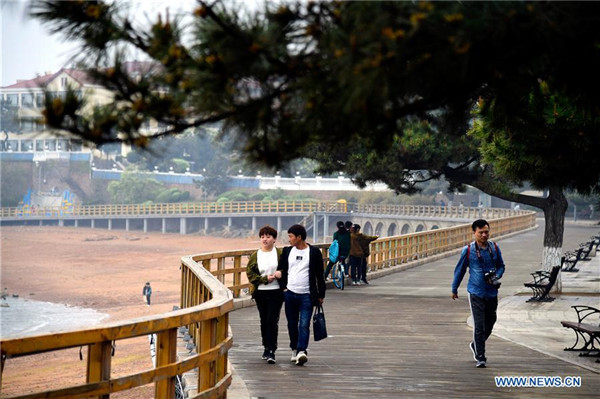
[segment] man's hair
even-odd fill
[[[306,240],[307,234],[306,230],[304,226],[297,224],[295,224],[288,228],[288,232],[289,234],[293,234],[295,236],[301,236],[302,240]]]
[[[260,229],[259,232],[259,237],[261,237],[264,235],[269,235],[276,239],[277,237],[277,230],[272,227],[268,225],[266,225]]]
[[[338,221],[336,224],[336,226],[338,229],[343,227],[345,226],[343,221]]]
[[[355,231],[359,231],[361,228],[362,227],[358,224],[354,224],[353,226]]]
[[[354,224],[350,221],[346,221],[345,223],[345,227],[348,229],[350,229],[353,225]]]
[[[472,231],[475,232],[478,228],[480,229],[486,226],[490,227],[489,226],[489,224],[486,220],[482,219],[477,219],[479,220],[475,220],[472,224]]]

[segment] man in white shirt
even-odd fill
[[[303,226],[297,224],[288,228],[288,236],[291,246],[283,248],[275,277],[279,279],[279,284],[284,293],[285,309],[292,352],[291,361],[298,365],[302,365],[307,362],[307,350],[310,334],[310,324],[314,305],[322,305],[325,294],[325,286],[323,266],[323,258],[320,250],[306,243],[307,232]]]

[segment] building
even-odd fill
[[[47,128],[43,123],[44,91],[48,91],[53,97],[64,98],[69,87],[79,96],[85,98],[87,102],[83,112],[91,112],[94,107],[111,102],[113,98],[112,92],[94,81],[92,77],[83,70],[71,68],[64,68],[54,73],[49,72],[44,75],[27,80],[19,80],[14,84],[0,88],[0,100],[3,120],[0,138],[0,152],[7,153],[42,153],[69,152],[90,153],[91,149],[85,146],[80,139],[70,136],[63,131],[59,135]],[[150,70],[150,63],[146,62],[133,61],[124,63],[123,68],[134,78]],[[124,156],[130,150],[129,146],[111,144],[111,153]],[[147,122],[143,128],[149,132],[160,127]],[[2,159],[12,159],[13,157],[2,154]]]

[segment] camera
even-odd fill
[[[497,289],[500,287],[501,283],[499,280],[499,277],[497,277],[495,268],[489,271],[484,273],[484,278],[487,284],[491,285],[492,286]]]

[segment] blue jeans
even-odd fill
[[[288,330],[290,341],[290,349],[299,351],[307,351],[310,333],[310,324],[313,310],[313,306],[310,294],[297,294],[289,290],[284,292],[285,308],[285,312],[288,324]]]

